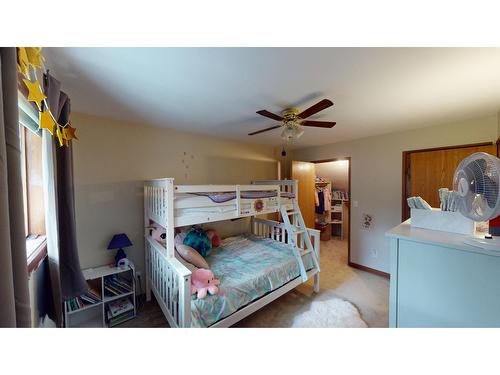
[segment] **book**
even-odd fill
[[[108,304],[108,308],[113,318],[123,313],[130,311],[134,309],[134,307],[129,298],[123,298],[111,302]]]
[[[83,303],[86,304],[84,303],[90,304],[94,304],[100,302],[91,296],[90,296],[87,294],[82,294],[80,297]]]
[[[131,290],[127,288],[125,288],[114,282],[110,281],[109,281],[106,285],[117,291],[121,294],[130,292]]]
[[[123,293],[115,289],[109,285],[105,285],[104,288],[107,293],[108,296],[117,296]]]
[[[122,314],[108,320],[108,326],[111,327],[115,326],[133,317],[134,317],[134,311],[132,310],[130,311]]]
[[[98,300],[102,300],[101,293],[97,290],[94,288],[90,288],[88,292],[87,293],[94,297]]]

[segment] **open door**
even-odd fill
[[[298,203],[307,228],[315,228],[315,217],[314,213],[315,207],[315,164],[308,162],[296,161],[292,161],[292,179],[298,180]]]

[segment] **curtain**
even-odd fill
[[[76,231],[74,196],[72,145],[71,141],[68,147],[56,147],[55,154],[56,196],[58,239],[58,260],[60,280],[61,295],[64,300],[77,296],[87,291],[88,287],[81,271],[78,253]],[[69,118],[70,110],[70,98],[60,90],[61,86],[60,82],[48,73],[44,75],[44,89],[48,104],[54,116],[59,124],[66,124]]]
[[[45,129],[43,129],[42,138],[42,161],[43,173],[44,195],[45,221],[48,259],[48,270],[50,283],[51,293],[49,294],[44,293],[45,298],[50,298],[52,301],[46,301],[46,305],[50,306],[48,315],[56,324],[56,326],[61,327],[63,322],[62,311],[61,285],[59,267],[59,245],[58,226],[57,207],[56,203],[57,199],[55,183],[55,159],[54,140],[52,135]]]
[[[20,134],[19,127],[17,85],[17,71],[16,48],[0,48],[0,190],[0,327],[31,327],[31,321],[26,250],[26,236],[24,228],[24,210],[22,196]]]

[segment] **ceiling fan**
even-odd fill
[[[248,135],[254,135],[282,127],[284,128],[281,137],[286,140],[290,140],[294,138],[299,138],[304,133],[303,126],[309,127],[332,128],[337,122],[327,122],[323,121],[305,120],[309,117],[333,105],[333,102],[328,99],[324,99],[307,109],[301,112],[296,107],[288,108],[282,111],[281,116],[279,116],[266,110],[262,110],[255,112],[261,115],[277,121],[281,121],[281,124],[257,131],[249,133]]]

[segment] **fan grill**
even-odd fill
[[[498,184],[499,178],[499,164],[500,160],[485,153],[475,153],[463,160],[458,167],[455,173],[454,180],[454,189],[459,192],[462,197],[460,210],[463,215],[477,221],[484,221],[497,216],[500,206],[498,201],[499,195],[499,188]]]

